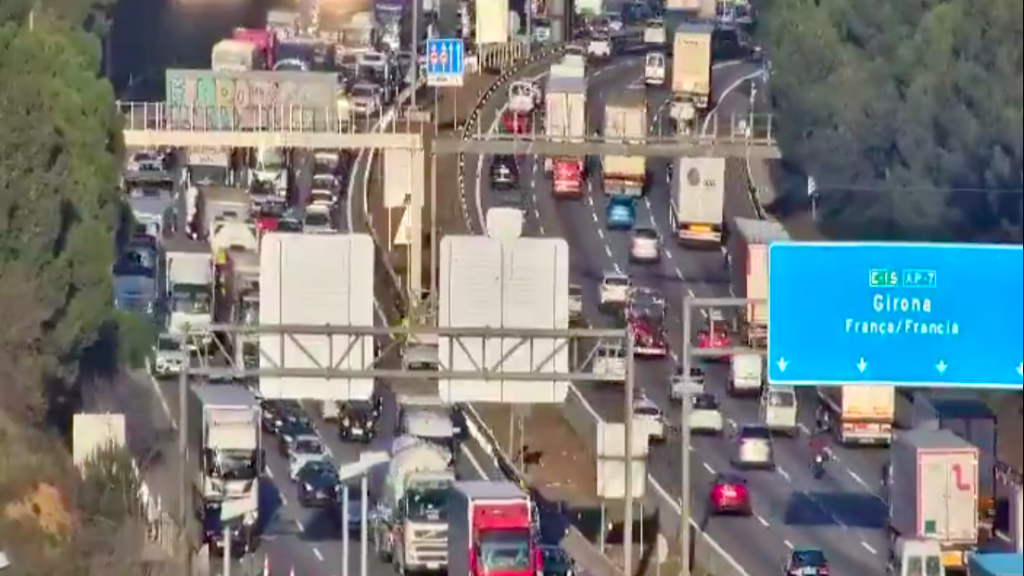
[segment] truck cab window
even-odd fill
[[[259,465],[258,452],[250,450],[224,450],[204,449],[203,454],[204,470],[207,475],[225,480],[253,480],[259,477]]]
[[[530,551],[531,536],[528,529],[498,529],[496,530],[487,530],[480,535],[479,548],[479,559],[481,572],[485,574],[492,572],[517,572],[529,570],[531,564]]]
[[[209,314],[211,305],[210,290],[208,286],[189,286],[180,284],[174,286],[174,290],[172,294],[172,311],[187,314]]]

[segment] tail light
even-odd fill
[[[830,572],[828,567],[827,566],[823,566],[818,569],[818,572],[819,576],[829,576]]]

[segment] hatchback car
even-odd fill
[[[655,263],[659,261],[661,252],[660,247],[660,240],[656,231],[650,228],[636,228],[631,232],[630,253],[630,259],[635,262],[640,263]]]
[[[774,452],[772,439],[769,429],[762,425],[744,425],[737,432],[735,438],[735,453],[733,457],[733,466],[748,468],[774,468]]]
[[[708,393],[701,393],[693,396],[688,421],[691,432],[695,434],[720,435],[724,429],[724,419],[720,403],[715,395]]]
[[[301,507],[316,507],[332,505],[337,500],[339,479],[337,469],[327,461],[314,461],[307,464],[300,469],[296,479],[298,487],[298,499]]]
[[[709,495],[709,507],[712,514],[735,514],[748,515],[752,514],[752,508],[749,491],[746,480],[739,475],[727,473],[718,473],[712,483]]]
[[[783,573],[787,576],[829,576],[830,574],[828,559],[821,550],[813,549],[793,549],[783,567]]]
[[[651,442],[664,442],[667,438],[667,425],[665,416],[657,405],[652,401],[647,398],[638,398],[634,403],[632,411],[635,421],[637,421],[644,432],[646,432]]]

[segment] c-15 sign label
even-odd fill
[[[1022,333],[1024,290],[1024,253],[1021,246],[887,243],[809,243],[786,242],[769,245],[768,334],[768,382],[778,385],[815,385],[870,384],[906,386],[1024,389],[1024,339]]]

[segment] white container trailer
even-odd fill
[[[705,247],[719,248],[723,238],[723,231],[726,163],[724,158],[679,158],[673,163],[672,178],[673,201],[670,216],[678,241]]]
[[[943,563],[947,569],[964,569],[967,561],[967,552],[976,546],[979,540],[978,502],[979,449],[949,430],[916,429],[897,436],[891,450],[891,459],[886,480],[889,515],[890,544],[895,549],[901,540],[930,540],[939,543],[943,554]]]
[[[768,301],[768,245],[774,242],[790,240],[790,235],[780,223],[773,221],[764,221],[745,218],[733,218],[727,245],[728,266],[730,273],[730,285],[734,297]],[[750,304],[744,312],[744,320],[746,336],[750,344],[767,342],[768,311],[767,304]]]

